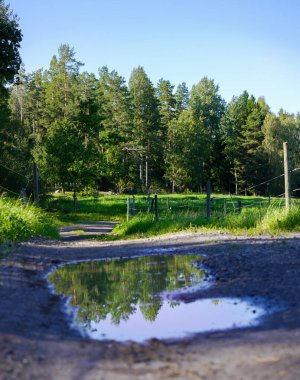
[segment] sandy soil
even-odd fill
[[[107,243],[80,239],[70,239],[68,233],[61,242],[48,241],[36,239],[22,244],[12,253],[0,262],[0,379],[90,380],[95,379],[239,379],[300,379],[300,235],[295,234],[288,237],[271,237],[263,236],[256,238],[237,237],[217,233],[212,235],[191,234],[133,241]],[[123,344],[112,341],[95,341],[84,339],[70,326],[69,319],[65,312],[63,300],[50,292],[44,275],[56,265],[74,260],[145,255],[170,249],[175,253],[193,252],[205,255],[205,264],[215,276],[215,283],[210,288],[185,296],[185,301],[189,302],[196,298],[219,297],[246,297],[265,304],[272,313],[267,314],[258,326],[245,329],[236,329],[196,335],[185,339],[164,341],[154,339],[144,344],[130,342]],[[102,232],[107,232],[105,225]]]

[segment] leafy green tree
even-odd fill
[[[19,162],[24,162],[22,158],[23,133],[19,122],[10,118],[10,110],[8,104],[8,90],[6,86],[8,83],[12,83],[20,67],[21,61],[19,50],[22,38],[22,34],[18,24],[18,19],[9,6],[5,4],[4,0],[0,0],[0,154],[2,166],[0,166],[0,191],[8,189],[17,193],[26,183],[26,179],[23,175],[23,172],[17,174],[21,166]]]
[[[191,110],[188,110],[181,113],[178,120],[174,119],[171,123],[168,131],[167,144],[168,148],[166,152],[167,170],[166,177],[172,184],[173,191],[176,189],[182,190],[186,188],[196,191],[201,191],[205,179],[204,164],[209,158],[208,136],[203,123],[198,118],[197,123]]]
[[[75,193],[83,188],[87,186],[94,186],[99,170],[99,163],[101,163],[101,155],[97,146],[92,139],[86,139],[86,132],[79,122],[72,122],[67,119],[55,121],[49,126],[43,147],[43,153],[39,162],[40,167],[49,182],[53,184],[61,184],[63,188],[71,190]]]
[[[268,173],[270,177],[274,177],[283,173],[283,142],[288,142],[289,146],[291,167],[294,168],[300,164],[299,156],[298,152],[300,147],[297,124],[295,116],[293,114],[289,114],[281,110],[278,116],[272,113],[267,114],[262,127],[262,131],[264,135],[263,146],[264,151],[267,153],[268,159],[269,171]],[[283,181],[278,180],[278,181],[270,183],[269,188],[273,194],[278,194],[283,192]],[[293,186],[299,187],[300,183],[298,174],[292,177]]]
[[[129,82],[129,88],[132,99],[133,109],[133,124],[134,128],[132,132],[133,148],[131,149],[141,153],[141,160],[139,164],[145,163],[145,180],[144,185],[148,191],[150,187],[150,178],[152,181],[155,177],[155,173],[160,172],[160,163],[158,159],[160,150],[161,134],[159,120],[158,103],[155,94],[155,90],[150,80],[147,76],[143,68],[139,66],[133,70]]]
[[[22,34],[18,24],[18,19],[16,15],[10,9],[9,5],[6,5],[4,0],[0,0],[0,84],[2,85],[8,82],[12,82],[19,69],[21,63],[21,59],[19,51],[22,38]]]

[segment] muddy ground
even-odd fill
[[[22,244],[0,262],[0,379],[90,380],[95,379],[233,379],[300,379],[300,235],[295,234],[287,237],[271,237],[263,236],[254,238],[238,237],[218,233],[209,235],[197,234],[182,235],[136,241],[114,242],[99,242],[71,237],[65,230],[64,241],[58,242],[35,239]],[[210,288],[188,295],[183,295],[186,302],[206,297],[244,297],[252,299],[257,303],[264,303],[270,312],[263,318],[258,326],[244,329],[236,329],[196,335],[185,339],[168,341],[151,340],[145,344],[130,342],[123,344],[112,341],[94,341],[81,337],[78,332],[70,327],[69,318],[64,311],[64,301],[58,296],[50,293],[45,274],[55,266],[75,260],[109,257],[126,257],[157,253],[172,247],[172,253],[196,253],[205,255],[204,263],[212,272],[216,281]]]

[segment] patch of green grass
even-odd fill
[[[20,200],[5,198],[0,198],[0,244],[4,244],[8,242],[14,242],[28,238],[32,236],[42,236],[54,238],[59,238],[59,235],[55,220],[52,216],[30,204],[24,205],[21,204]]]
[[[99,220],[122,221],[126,220],[127,206],[127,199],[129,196],[131,203],[131,210],[133,206],[133,197],[128,195],[105,195],[97,192],[94,197],[88,196],[77,196],[76,208],[74,205],[74,201],[71,193],[64,194],[53,194],[44,199],[42,205],[45,210],[55,213],[62,224],[95,221]],[[206,194],[158,194],[158,202],[159,212],[163,213],[168,210],[172,213],[180,213],[184,212],[205,214],[206,210]],[[259,207],[268,203],[267,198],[250,196],[232,196],[216,194],[212,194],[211,206],[215,213],[222,213],[225,206],[227,213],[231,213],[236,209],[238,200],[242,201],[244,207]],[[151,200],[145,195],[137,195],[134,197],[136,213],[140,213],[145,214],[151,207]],[[272,204],[277,205],[282,200],[272,199]]]
[[[271,232],[276,233],[292,231],[300,231],[300,209],[298,205],[293,205],[288,212],[284,209],[269,209],[261,219],[257,227],[261,232]]]
[[[105,240],[110,240],[146,237],[185,231],[200,231],[204,232],[221,231],[239,234],[280,233],[293,230],[298,232],[300,223],[300,214],[295,204],[287,215],[285,211],[283,199],[252,196],[236,196],[213,194],[211,202],[212,216],[208,220],[206,216],[206,194],[158,194],[159,222],[154,221],[154,205],[147,195],[138,195],[134,196],[135,214],[133,216],[133,197],[128,195],[109,195],[98,193],[93,196],[78,196],[75,211],[72,195],[68,194],[56,194],[48,197],[44,205],[47,210],[56,212],[61,224],[71,224],[81,222],[89,222],[102,220],[119,221],[119,223],[111,235],[101,235],[96,239]],[[131,204],[130,222],[126,222],[127,206],[127,200],[129,196]],[[238,201],[242,202],[242,211],[238,213]]]
[[[71,234],[76,235],[84,235],[88,233],[84,230],[82,229],[78,229],[70,231]]]
[[[213,232],[217,231],[228,232],[238,234],[252,234],[270,233],[274,234],[283,233],[291,231],[300,231],[300,208],[294,206],[288,212],[284,209],[261,207],[250,209],[244,209],[239,213],[230,213],[226,215],[216,215],[208,219],[204,216],[200,216],[195,212],[184,212],[175,214],[163,215],[157,223],[152,215],[136,216],[127,222],[123,222],[116,226],[113,232],[115,238],[123,239],[147,237],[179,232]]]
[[[63,224],[70,224],[82,222],[89,222],[102,220],[113,221],[118,221],[126,218],[127,207],[126,198],[121,196],[116,197],[112,196],[100,196],[96,198],[90,197],[77,197],[76,208],[74,205],[74,201],[70,193],[62,195],[52,195],[47,197],[47,199],[43,200],[42,205],[45,210],[56,214],[59,221]]]

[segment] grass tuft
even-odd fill
[[[56,226],[55,219],[42,210],[30,204],[23,206],[19,200],[4,198],[0,198],[0,244],[3,244],[7,242],[14,242],[28,238],[32,236],[43,236],[53,238],[58,238],[59,236],[58,230]]]

